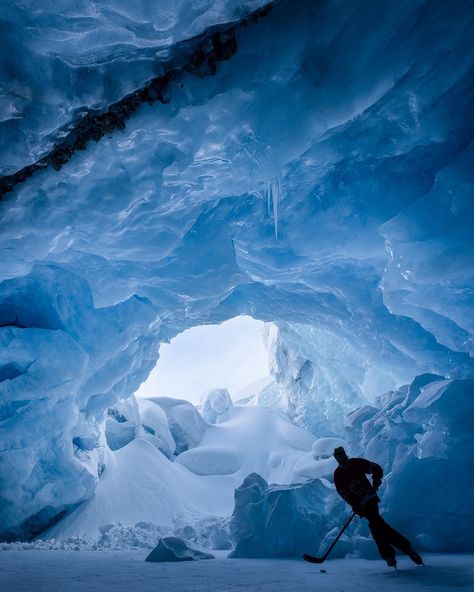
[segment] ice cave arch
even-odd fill
[[[284,389],[295,421],[316,433],[337,436],[344,432],[347,411],[373,405],[376,396],[426,373],[457,379],[467,386],[461,400],[468,399],[472,370],[472,226],[472,34],[462,1],[441,5],[430,11],[422,1],[394,6],[374,0],[356,4],[348,14],[335,2],[279,2],[259,23],[236,30],[237,52],[208,77],[187,71],[170,87],[168,103],[141,107],[124,129],[75,154],[60,170],[43,169],[5,195],[1,204],[0,365],[1,507],[2,536],[32,536],[64,511],[91,497],[104,467],[106,412],[135,391],[156,362],[160,343],[195,325],[218,323],[241,314],[277,324],[278,334],[271,344],[274,377]],[[2,124],[9,138],[17,131],[19,140],[2,153],[7,173],[27,165],[44,152],[75,109],[111,103],[107,85],[82,89],[75,65],[93,57],[86,37],[78,36],[75,46],[50,47],[31,32],[28,44],[9,37],[21,68],[8,79],[14,89],[4,98],[12,106]],[[116,55],[117,46],[105,35],[100,48],[101,69],[125,93],[149,76],[148,55],[136,54],[132,69]],[[44,83],[35,73],[35,65],[47,68],[54,90],[35,102],[21,88],[41,89]],[[27,18],[19,7],[5,17],[14,29]],[[223,3],[220,25],[235,17],[234,3]],[[62,27],[63,20],[46,14],[43,26]],[[123,36],[122,21],[111,16],[107,25]],[[241,15],[262,2],[235,3]]]

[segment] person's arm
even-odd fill
[[[373,488],[377,491],[381,485],[383,476],[383,470],[381,466],[376,463],[372,462],[370,463],[371,467],[371,472],[372,476]]]
[[[350,460],[358,469],[366,474],[372,474],[373,487],[376,491],[380,486],[382,482],[383,470],[381,466],[374,462],[372,462],[362,458],[355,458]]]
[[[334,484],[338,493],[348,504],[352,506],[354,510],[357,508],[359,509],[359,499],[355,493],[351,492],[349,488],[349,484],[347,480],[340,472],[336,470],[334,477]]]

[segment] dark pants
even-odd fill
[[[370,530],[379,552],[382,558],[386,560],[391,557],[395,557],[395,547],[404,553],[409,554],[412,549],[410,541],[386,523],[379,513],[378,503],[375,499],[368,502],[363,508],[361,515],[368,520]]]

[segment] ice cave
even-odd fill
[[[190,589],[188,580],[179,583],[168,561],[189,560],[189,570],[216,570],[214,583],[195,590],[219,589],[238,557],[249,590],[289,590],[291,569],[309,591],[313,566],[297,561],[303,553],[324,550],[347,518],[348,507],[334,490],[335,447],[383,466],[380,511],[424,553],[440,560],[428,580],[404,585],[411,591],[429,582],[433,591],[474,583],[474,487],[474,321],[474,147],[474,3],[469,0],[173,0],[55,0],[3,0],[0,9],[0,569],[5,590],[108,590],[107,582],[81,587],[36,580],[40,550],[51,564],[78,548],[76,566],[101,560],[104,552],[154,554],[177,591]],[[138,397],[166,344],[190,329],[216,325],[245,317],[266,325],[263,336],[269,379],[248,388],[244,397],[231,397],[228,384],[215,385],[197,402],[158,392]],[[366,565],[376,588],[400,589],[376,577],[377,549],[362,518],[345,533],[332,552],[333,565]],[[271,587],[254,579],[277,569],[276,557],[285,562],[285,576]],[[190,371],[183,358],[176,364],[184,377]],[[450,571],[462,560],[464,579]],[[21,579],[21,557],[32,557]],[[322,592],[339,589],[327,579]]]

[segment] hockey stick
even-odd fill
[[[317,557],[307,554],[303,554],[303,560],[313,563],[320,563],[324,562],[335,545],[355,516],[356,514],[353,512],[337,536],[328,549],[322,557]]]

